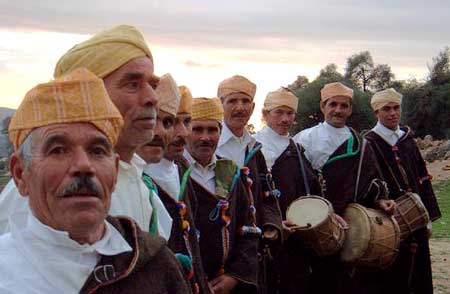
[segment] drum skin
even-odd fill
[[[400,230],[400,240],[403,241],[411,234],[415,231],[419,229],[427,226],[430,221],[430,219],[427,211],[419,196],[415,193],[407,192],[402,196],[396,199],[396,210],[394,216],[399,226]]]
[[[395,219],[380,211],[362,206],[358,204],[354,203],[348,205],[344,212],[344,218],[349,226],[344,244],[340,253],[341,259],[343,262],[351,264],[355,266],[364,266],[378,268],[382,269],[386,268],[394,262],[397,255],[400,242],[400,234],[399,227]]]
[[[327,200],[318,196],[303,196],[292,202],[288,208],[286,214],[286,219],[296,224],[295,233],[300,235],[305,244],[317,254],[318,256],[323,257],[335,254],[340,250],[344,242],[345,236],[344,230],[343,230],[335,217],[331,203]]]

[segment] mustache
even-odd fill
[[[239,118],[247,116],[246,115],[246,113],[244,112],[236,112],[232,114],[231,117],[239,117]]]
[[[156,108],[152,107],[147,107],[149,108],[146,108],[138,114],[137,119],[142,119],[153,118],[153,119],[157,117],[157,112]]]
[[[156,135],[152,138],[154,139],[145,145],[154,146],[163,146],[165,145],[163,140],[160,136]]]
[[[186,140],[184,138],[180,137],[176,139],[171,142],[170,145],[183,146],[187,144]]]
[[[197,147],[209,147],[213,148],[214,146],[214,144],[208,141],[200,141],[197,145]]]
[[[61,192],[56,195],[58,198],[69,197],[75,195],[92,195],[98,197],[101,195],[101,190],[97,184],[93,182],[89,176],[82,174],[83,175],[76,176],[73,183],[69,184],[63,188]]]

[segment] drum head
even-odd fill
[[[312,227],[316,226],[325,220],[329,214],[330,208],[326,201],[317,197],[303,197],[292,202],[288,209],[286,214],[287,220],[291,221],[296,225],[301,227],[305,227],[309,226]]]
[[[369,244],[371,236],[371,229],[369,216],[367,214],[364,207],[358,204],[349,204],[345,210],[343,218],[345,219],[348,224],[349,228],[346,232],[346,237],[342,249],[340,253],[342,261],[350,263],[357,261],[365,252]]]

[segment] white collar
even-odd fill
[[[290,138],[289,135],[284,136],[280,135],[276,132],[269,126],[265,126],[262,130],[254,135],[255,139],[262,143],[262,148],[261,150],[263,154],[266,161],[267,168],[272,168],[272,167],[276,160],[286,149],[289,145]]]
[[[34,238],[39,239],[47,243],[51,246],[63,247],[70,250],[83,251],[94,251],[101,255],[107,255],[111,256],[126,252],[132,251],[132,249],[129,245],[116,229],[111,224],[105,220],[105,232],[102,238],[93,244],[80,244],[70,238],[68,232],[56,230],[40,222],[32,213],[28,213],[25,227],[26,226],[28,232],[32,234]],[[17,229],[17,222],[13,224]],[[16,219],[14,215],[12,219]]]
[[[206,167],[205,167],[196,161],[189,152],[188,152],[186,148],[183,153],[184,158],[188,161],[191,166],[202,169],[210,169],[215,167],[217,161],[217,157],[214,153],[211,160]]]
[[[236,137],[228,127],[225,122],[223,122],[222,126],[222,131],[218,144],[218,148],[223,145],[227,144],[229,142],[234,142],[238,143],[243,146],[253,146],[256,142],[256,141],[251,135],[245,127],[244,126],[243,133],[243,137]]]
[[[325,121],[324,122],[320,124],[324,129],[331,133],[334,133],[340,135],[348,134],[350,132],[348,127],[346,126],[340,128],[336,127],[333,126]]]
[[[165,158],[163,158],[157,163],[146,164],[143,171],[152,177],[160,177],[160,178],[164,175],[174,174],[174,171],[178,171],[177,169],[177,165],[172,161]]]
[[[400,138],[406,133],[397,126],[397,128],[395,131],[385,127],[379,120],[372,130],[385,140],[385,141],[391,145],[395,145]]]

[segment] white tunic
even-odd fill
[[[102,239],[92,245],[86,244],[82,245],[69,238],[69,233],[55,230],[43,224],[30,213],[13,214],[10,225],[11,232],[0,236],[0,293],[70,293],[78,293],[100,259],[100,255],[114,256],[126,252],[132,251],[131,247],[114,227],[105,220],[106,230]]]
[[[226,159],[233,160],[241,168],[244,164],[246,150],[248,147],[248,152],[252,149],[256,142],[256,141],[244,127],[243,137],[236,137],[227,126],[224,122],[220,138],[217,147],[216,154],[221,157]]]
[[[144,169],[144,172],[151,176],[152,179],[171,197],[176,201],[178,201],[180,190],[180,179],[178,167],[174,162],[164,158],[158,163],[154,164],[147,164]]]
[[[190,164],[192,168],[191,177],[209,191],[213,194],[215,194],[216,187],[215,180],[215,168],[217,159],[214,154],[212,160],[205,168],[193,158],[187,150],[184,151],[184,156]]]
[[[111,206],[109,214],[114,215],[124,215],[133,218],[142,230],[148,231],[152,212],[152,207],[149,200],[149,190],[145,185],[141,178],[142,173],[145,162],[135,155],[131,164],[127,163],[123,161],[119,161],[119,167],[117,183],[111,199]],[[13,180],[11,180],[0,195],[0,234],[6,233],[10,230],[8,224],[8,218],[13,214],[20,212],[30,211],[28,205],[28,197],[21,196]],[[157,196],[157,204],[161,206],[158,214],[159,234],[167,240],[170,236],[171,224],[172,220],[167,211]]]
[[[321,169],[336,149],[352,136],[350,129],[348,127],[336,128],[326,122],[322,122],[315,126],[304,130],[293,137],[294,142],[301,144],[305,149],[305,156],[310,162],[313,168],[317,170]]]
[[[382,123],[378,121],[374,128],[372,130],[376,133],[382,138],[389,144],[393,147],[397,142],[405,133],[405,131],[401,130],[399,127],[394,131],[390,129],[385,127]]]
[[[262,148],[261,150],[265,158],[267,167],[270,168],[272,167],[276,160],[286,149],[289,145],[289,141],[290,137],[289,135],[285,136],[280,135],[271,128],[269,126],[265,126],[262,130],[255,134],[254,137],[258,142],[262,143]]]

